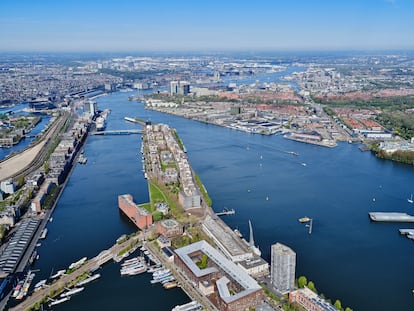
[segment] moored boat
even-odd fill
[[[84,290],[84,287],[77,287],[75,288],[74,288],[68,291],[61,294],[60,297],[67,297],[78,293]]]
[[[64,297],[64,298],[56,300],[54,300],[47,305],[50,307],[51,307],[58,304],[62,303],[69,300],[71,298],[69,297]]]
[[[78,283],[77,282],[77,286],[81,286],[89,283],[99,278],[100,278],[101,275],[98,273],[96,274],[95,274]]]

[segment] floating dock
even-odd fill
[[[391,212],[371,212],[370,211],[369,216],[372,221],[379,222],[414,222],[414,216],[408,215],[407,213]]]

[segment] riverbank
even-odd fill
[[[372,154],[360,152],[357,144],[340,143],[336,148],[331,149],[296,143],[279,136],[248,135],[244,133],[143,109],[142,103],[128,101],[129,93],[116,93],[98,99],[100,107],[113,110],[108,119],[108,129],[134,129],[138,126],[124,121],[124,116],[139,116],[143,119],[158,123],[165,123],[176,129],[185,144],[192,168],[198,173],[212,198],[214,211],[234,208],[237,213],[224,219],[229,227],[236,228],[245,236],[249,236],[248,219],[253,223],[255,241],[260,248],[264,259],[270,260],[270,245],[279,240],[297,252],[297,275],[306,275],[326,297],[340,298],[343,305],[350,305],[355,310],[388,310],[414,308],[412,297],[412,278],[405,272],[414,268],[412,242],[397,233],[398,225],[390,224],[373,225],[366,214],[374,209],[380,211],[396,210],[409,213],[410,206],[405,198],[412,192],[412,170],[406,166],[376,159]],[[132,135],[90,136],[84,150],[89,163],[76,166],[54,213],[47,237],[39,248],[40,258],[32,269],[40,269],[35,276],[41,279],[48,277],[52,268],[59,269],[84,256],[92,257],[122,234],[137,231],[130,221],[118,212],[116,197],[121,193],[130,193],[140,202],[148,202],[148,185],[142,171],[139,137]],[[178,288],[166,291],[160,286],[149,286],[150,276],[146,274],[133,278],[120,277],[118,264],[107,264],[100,272],[102,277],[79,295],[57,308],[61,311],[81,310],[134,309],[140,301],[140,309],[170,310],[175,306],[189,301],[186,295]],[[297,219],[305,215],[312,217],[315,223],[312,234]],[[383,287],[383,278],[388,280],[389,286]],[[288,151],[295,151],[299,156],[290,155]]]

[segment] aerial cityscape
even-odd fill
[[[412,310],[414,306],[413,255],[414,225],[414,39],[412,15],[414,4],[407,0],[294,1],[220,2],[160,1],[140,4],[127,0],[60,3],[5,0],[0,5],[0,251],[0,310],[201,310],[278,310],[293,311]]]

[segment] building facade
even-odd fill
[[[296,257],[296,253],[290,248],[280,243],[272,244],[271,251],[271,282],[274,289],[281,293],[286,293],[292,291],[294,288],[295,275]]]
[[[152,216],[148,211],[144,209],[139,207],[134,203],[132,195],[128,194],[118,195],[118,203],[119,207],[123,212],[138,228],[142,230],[153,224],[152,223]]]

